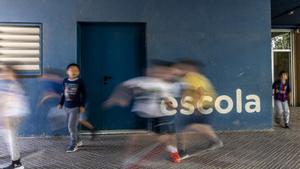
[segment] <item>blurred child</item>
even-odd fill
[[[40,87],[41,85],[41,90],[37,105],[38,111],[43,114],[40,116],[45,117],[43,120],[45,120],[42,124],[43,125],[47,128],[46,132],[50,131],[52,135],[57,135],[61,133],[65,133],[66,123],[66,115],[62,110],[60,111],[57,110],[57,104],[60,100],[61,96],[61,94],[63,91],[62,83],[65,72],[65,71],[57,69],[51,68],[48,68],[44,69],[43,74],[38,80]],[[47,116],[47,123],[44,122],[46,122],[46,118]]]
[[[161,102],[166,98],[172,95],[172,89],[173,85],[171,81],[174,77],[169,66],[170,64],[164,61],[155,61],[154,65],[147,72],[147,76],[138,77],[128,80],[121,84],[117,90],[105,104],[106,107],[116,105],[127,106],[132,98],[134,100],[132,110],[135,113],[140,117],[149,121],[151,125],[151,131],[159,135],[158,141],[163,144],[166,148],[166,150],[169,154],[171,161],[176,163],[180,163],[180,156],[179,156],[176,144],[174,115],[166,114],[161,111]]]
[[[45,69],[44,72],[43,76],[39,79],[41,86],[42,84],[43,90],[41,96],[39,100],[38,106],[42,105],[43,104],[47,101],[54,99],[55,101],[61,97],[61,95],[59,95],[63,92],[63,88],[61,84],[63,80],[63,78],[64,72],[57,69],[47,68],[49,69]],[[57,106],[57,103],[56,104]]]
[[[29,112],[29,106],[25,95],[23,90],[19,84],[16,79],[16,75],[13,68],[5,65],[1,65],[0,68],[0,124],[0,128],[3,132],[3,136],[6,140],[9,150],[12,162],[9,166],[3,169],[25,169],[21,163],[21,158],[20,153],[17,136],[17,128],[22,120]]]
[[[200,72],[198,68],[199,64],[197,61],[191,60],[180,60],[172,67],[178,71],[176,71],[179,78],[179,83],[182,83],[181,87],[182,93],[182,99],[188,96],[194,100],[190,101],[195,108],[200,105],[204,108],[212,106],[208,103],[203,101],[204,96],[209,96],[213,98],[217,96],[214,88],[210,81],[202,74]],[[191,131],[201,135],[208,139],[209,143],[208,150],[213,150],[222,147],[223,145],[222,141],[218,137],[210,125],[208,119],[199,114],[201,112],[193,112],[192,114],[188,115],[183,114],[179,113],[176,117],[176,125],[178,129],[177,139],[180,156],[184,158],[190,157],[185,147],[187,136],[183,133]]]
[[[96,127],[89,122],[88,119],[87,113],[81,113],[79,120],[79,124],[83,126],[87,129],[88,129],[91,134],[91,140],[95,140],[94,139],[96,135],[97,130]]]
[[[68,117],[68,128],[70,135],[70,141],[68,146],[66,152],[74,152],[78,150],[78,146],[81,146],[82,142],[80,141],[79,140],[78,129],[78,125],[80,114],[85,112],[86,91],[85,88],[83,80],[79,78],[80,72],[80,70],[79,65],[73,63],[68,65],[66,69],[68,77],[64,79],[63,83],[63,87],[64,91],[61,97],[61,100],[58,106],[59,109],[62,109],[64,106],[64,111],[67,113]]]
[[[284,126],[282,127],[286,128],[289,128],[289,121],[290,113],[288,101],[290,97],[291,91],[290,84],[289,86],[288,80],[288,76],[287,72],[283,71],[281,71],[279,75],[279,79],[274,82],[272,87],[273,89],[273,93],[275,101],[275,121],[280,124],[281,124],[281,119],[283,119]]]

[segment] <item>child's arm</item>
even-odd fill
[[[272,86],[272,94],[273,96],[277,93],[275,93],[276,87],[276,82],[274,82]]]
[[[62,94],[61,97],[60,104],[59,102],[58,108],[61,109],[62,109],[62,108],[64,104],[65,98],[64,94]]]
[[[65,97],[64,93],[65,89],[64,80],[63,83],[63,92],[62,92],[60,101],[58,107],[60,109],[62,109],[63,106],[65,101]]]
[[[129,103],[132,98],[132,91],[130,89],[123,85],[121,85],[117,87],[117,88],[113,93],[108,100],[103,103],[103,107],[106,108],[111,107],[117,105],[123,107],[124,107],[128,106]]]
[[[59,98],[62,96],[57,93],[53,92],[48,92],[46,93],[45,93],[43,97],[41,99],[38,104],[38,106],[41,106],[46,100],[54,98]]]

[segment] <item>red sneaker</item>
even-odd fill
[[[172,162],[176,163],[180,163],[181,161],[181,160],[180,156],[178,152],[172,152],[174,153],[170,153],[170,158]]]

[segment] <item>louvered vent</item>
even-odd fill
[[[40,74],[41,72],[41,28],[40,26],[4,25],[0,25],[0,62],[5,64],[12,65],[16,69],[19,74]]]

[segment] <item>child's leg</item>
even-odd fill
[[[185,136],[183,132],[180,132],[176,134],[177,144],[178,150],[180,154],[181,154],[185,153],[186,149],[186,140]]]
[[[204,124],[193,124],[189,126],[184,130],[187,132],[196,132],[198,135],[203,136],[209,141],[209,144],[208,149],[211,150],[212,150],[223,147],[223,143],[219,137],[217,136],[215,132],[210,125]],[[187,135],[185,135],[185,139],[189,140],[191,139],[186,139]]]
[[[166,150],[169,154],[169,157],[172,162],[179,163],[181,161],[181,157],[180,157],[177,147],[176,136],[177,135],[169,133],[171,134],[165,134],[160,136],[159,139],[160,142],[165,145],[166,149]]]
[[[281,124],[281,117],[277,109],[276,103],[275,102],[274,115],[274,120],[277,124]]]
[[[74,145],[77,144],[78,138],[78,128],[77,130],[79,119],[79,108],[70,108],[72,109],[67,109],[68,117],[69,115],[68,122],[68,128],[70,135],[70,145]]]
[[[176,137],[175,134],[162,134],[164,135],[160,135],[158,139],[160,143],[161,143],[167,146],[177,147],[176,141]],[[177,151],[177,148],[176,149]]]
[[[280,123],[281,123],[283,116],[283,109],[282,102],[278,100],[275,100],[275,111],[277,112],[278,116],[279,118],[280,116]]]
[[[79,123],[90,130],[94,130],[95,128],[91,123],[86,120],[80,120]]]
[[[174,134],[169,134],[168,137],[169,137],[166,143],[167,143],[167,151],[168,151],[172,153],[176,152],[177,153],[178,153],[177,144],[176,135]]]
[[[201,135],[208,139],[217,138],[217,136],[213,129],[212,129],[210,125],[204,124],[192,124],[188,126],[184,131],[185,132],[196,132],[196,133]]]
[[[283,116],[285,125],[288,125],[289,124],[290,112],[289,108],[288,101],[284,101],[286,102],[282,102],[283,112]]]
[[[158,139],[159,141],[167,146],[167,151],[172,152],[177,152],[177,145],[176,132],[175,121],[174,117],[170,116],[171,117],[164,117],[158,118],[156,119],[156,123],[154,127],[155,132],[160,135]]]
[[[80,118],[79,123],[83,126],[87,128],[91,133],[92,134],[91,136],[91,140],[93,140],[95,138],[97,129],[96,128],[96,127],[92,125],[89,121],[87,121],[88,118],[86,113],[80,113]]]
[[[4,137],[5,135],[6,140],[9,150],[11,158],[12,161],[16,161],[20,160],[20,153],[19,149],[18,144],[16,133],[17,122],[13,122],[15,121],[12,119],[6,119],[6,123],[4,131],[5,132]]]

